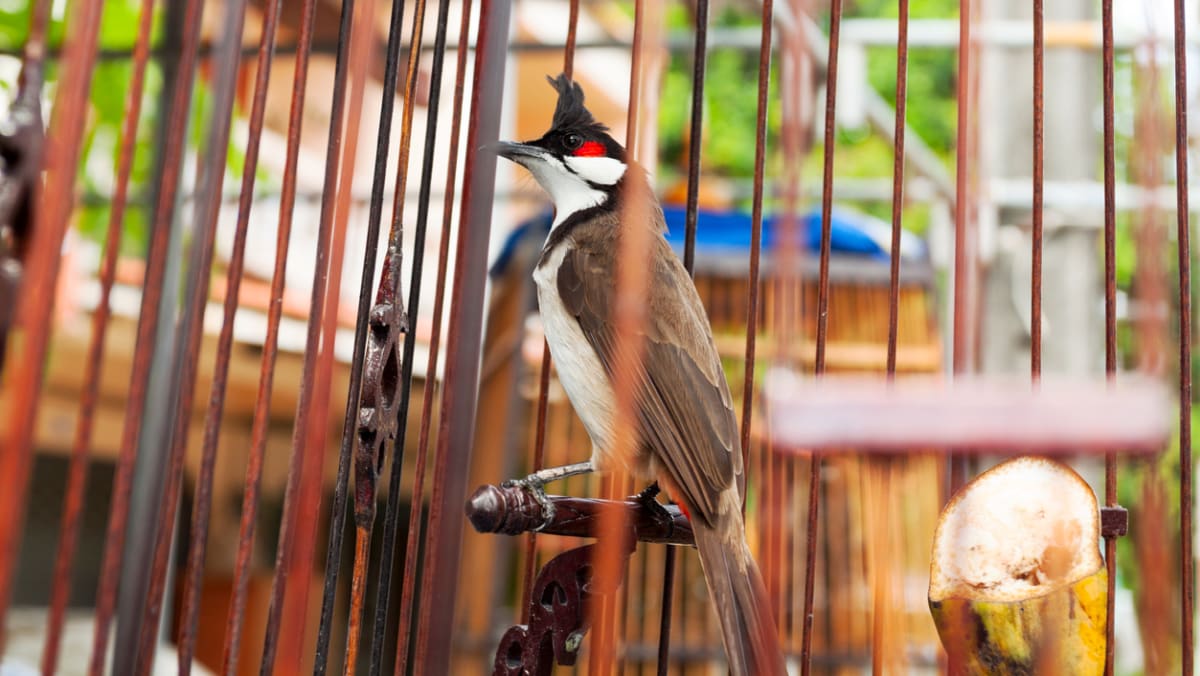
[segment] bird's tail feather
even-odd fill
[[[774,676],[786,673],[776,627],[762,578],[745,542],[745,530],[739,509],[719,515],[710,528],[697,520],[693,522],[693,531],[710,595],[717,610],[730,669],[732,676]]]

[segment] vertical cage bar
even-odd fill
[[[100,296],[92,318],[90,342],[83,380],[80,408],[71,454],[71,463],[51,592],[50,609],[42,660],[42,671],[48,674],[56,673],[66,609],[69,600],[71,580],[70,575],[79,538],[95,413],[111,308],[110,300],[122,238],[122,225],[128,199],[128,186],[132,170],[142,103],[151,29],[153,25],[153,0],[142,0],[139,9],[138,31],[132,56],[132,71],[125,104],[114,190],[102,263],[99,272]]]
[[[176,341],[173,369],[176,390],[173,408],[175,415],[169,440],[169,455],[165,489],[161,502],[148,591],[143,607],[136,674],[149,674],[154,661],[160,628],[159,624],[183,481],[184,463],[198,366],[212,267],[219,210],[226,165],[246,6],[246,0],[234,0],[223,8],[226,30],[218,48],[214,73],[213,109],[205,140],[207,146],[199,162],[197,192],[193,219],[196,227],[190,246],[185,302]],[[202,473],[211,475],[216,449],[214,436],[210,451],[203,461]],[[181,673],[186,674],[182,659],[190,657],[185,647],[179,654]],[[199,579],[185,580],[185,597],[198,593],[186,591],[186,585]],[[221,369],[221,358],[229,359],[227,354],[218,355],[217,369]],[[214,395],[220,396],[217,386],[221,383],[214,382]]]
[[[531,472],[537,472],[544,467],[545,459],[546,425],[548,410],[548,397],[552,365],[552,360],[548,343],[544,338],[540,370],[538,396],[536,407],[536,423]],[[537,533],[532,531],[526,535],[525,556],[522,587],[521,622],[527,624],[533,585],[537,568]],[[573,78],[579,8],[579,0],[570,0],[567,33],[564,51],[563,74],[568,78]]]
[[[424,393],[414,474],[400,605],[400,612],[394,673],[398,676],[408,673],[408,660],[414,609],[413,603],[418,564],[420,560],[420,535],[422,516],[424,509],[424,488],[429,438],[432,425],[433,403],[440,343],[450,237],[455,195],[455,180],[457,165],[467,64],[468,42],[472,4],[471,0],[465,0],[462,4],[456,67],[456,83],[449,137],[450,141],[445,194],[443,201],[442,230],[439,246],[437,274],[435,284],[432,329],[427,367],[427,381]]]
[[[892,225],[890,245],[887,358],[886,371],[889,379],[895,378],[898,338],[899,308],[900,249],[904,196],[904,150],[906,125],[909,0],[899,0],[898,13],[897,66],[896,75],[892,202]]]
[[[281,632],[290,648],[283,652],[283,668],[287,674],[300,670],[300,654],[307,618],[309,583],[313,568],[318,526],[317,517],[322,496],[325,452],[328,427],[326,423],[330,404],[332,374],[341,291],[341,283],[348,224],[367,75],[372,50],[366,36],[374,33],[375,0],[366,0],[355,9],[350,36],[349,63],[350,96],[344,113],[345,127],[341,136],[348,141],[342,149],[333,209],[333,223],[323,313],[320,330],[320,350],[312,382],[313,396],[298,492],[300,509],[294,516],[296,523],[306,524],[292,543],[288,576],[305,582],[290,589],[284,600],[284,617],[291,623]]]
[[[686,269],[694,278],[695,244],[697,228],[701,149],[703,144],[703,121],[704,89],[707,49],[707,39],[709,4],[708,0],[697,0],[695,7],[695,43],[694,47],[688,166],[688,182],[686,202],[685,238],[683,262]]]
[[[273,675],[279,630],[288,583],[288,575],[280,574],[292,564],[298,504],[303,457],[308,441],[308,422],[313,400],[313,382],[318,353],[321,324],[325,309],[325,288],[328,272],[329,242],[337,187],[338,163],[342,141],[344,109],[350,36],[355,0],[343,0],[340,19],[334,85],[331,95],[331,111],[314,267],[309,316],[306,333],[306,343],[288,471],[275,566],[276,574],[273,578],[260,669],[260,676]],[[327,634],[323,645],[319,637],[314,663],[314,673],[323,674],[325,666],[324,648],[327,644]],[[306,84],[297,63],[297,77],[293,95],[293,113],[303,97],[302,87]],[[356,347],[355,360],[351,367],[351,378],[361,371],[362,353]],[[340,523],[330,522],[331,534],[340,534]],[[344,502],[344,480],[337,486]],[[305,49],[304,67],[308,66],[307,49]],[[308,580],[297,580],[298,584],[307,585]],[[361,314],[358,322],[366,322]],[[322,626],[325,620],[323,607]]]
[[[281,192],[275,258],[258,390],[252,422],[251,445],[246,472],[234,576],[234,587],[227,618],[222,661],[222,674],[232,676],[236,673],[248,590],[250,563],[260,497],[262,470],[268,431],[272,390],[278,347],[278,340],[290,237],[293,222],[299,149],[316,0],[305,0],[302,6],[287,136],[287,147]]]
[[[744,357],[743,403],[741,425],[741,440],[744,468],[749,466],[749,450],[751,442],[756,356],[756,341],[760,315],[760,274],[767,125],[769,98],[773,18],[773,0],[763,0],[761,14],[761,32],[758,59],[757,105],[755,127],[755,151],[751,222],[751,244],[749,256],[746,343]],[[745,510],[745,496],[743,496],[743,513]]]
[[[821,236],[817,298],[815,373],[819,378],[826,371],[826,346],[828,335],[829,293],[829,272],[834,162],[835,148],[837,76],[842,0],[831,0],[824,120],[824,129]],[[811,652],[817,535],[820,501],[821,454],[813,451],[810,462],[809,498],[807,516],[804,604],[804,621],[802,638],[801,673],[806,676],[811,672],[812,656]]]
[[[200,475],[193,501],[191,534],[182,608],[182,625],[178,648],[179,670],[181,676],[190,674],[195,645],[209,523],[217,448],[223,414],[233,340],[233,331],[244,267],[245,251],[271,69],[275,46],[281,0],[271,0],[266,7],[256,66],[255,86],[249,123],[249,136],[244,163],[232,252],[228,267],[223,319],[218,344],[209,404],[205,424]],[[240,48],[241,30],[237,30],[235,38]],[[220,185],[219,181],[214,188],[219,200]],[[216,213],[215,208],[212,215],[215,229]],[[231,81],[235,73],[229,73]]]
[[[974,290],[971,277],[973,273],[974,239],[970,224],[968,185],[969,123],[972,114],[968,90],[971,73],[971,16],[972,0],[959,0],[959,31],[956,86],[955,199],[952,343],[952,371],[956,375],[968,372],[973,355],[973,328],[970,324],[969,308],[974,301],[969,296]],[[952,454],[949,459],[949,493],[953,493],[966,482],[967,460],[963,455]]]
[[[1115,160],[1113,19],[1113,0],[1102,0],[1102,36],[1104,173],[1105,338],[1105,370],[1110,383],[1115,382],[1117,367],[1116,259]],[[1115,614],[1117,539],[1109,536],[1105,544],[1105,557],[1107,576],[1107,607],[1105,676],[1113,676],[1115,649]],[[1110,507],[1117,505],[1117,471],[1115,454],[1109,452],[1105,457],[1105,504]]]
[[[389,232],[388,245],[375,305],[378,310],[395,309],[401,302],[401,223],[407,188],[417,74],[424,28],[426,0],[418,0],[414,8],[407,69],[391,227]],[[385,457],[376,458],[367,455],[375,449],[360,449],[356,455],[355,504],[356,553],[353,563],[346,655],[342,672],[349,676],[356,670],[369,564],[370,543],[374,524],[376,495],[377,469],[385,465],[389,442],[385,441],[377,451]],[[397,426],[390,442],[393,458],[390,475],[390,492],[385,512],[385,527],[376,606],[377,611],[371,646],[370,674],[378,674],[382,657],[382,641],[377,639],[385,629],[390,593],[391,564],[394,548],[407,411],[411,392],[412,355],[410,346],[415,336],[415,326],[407,326],[400,375],[400,403],[395,421],[382,423]],[[389,37],[389,48],[399,48],[403,7],[398,12],[393,2],[393,22]],[[364,387],[382,389],[389,386],[379,381],[382,371],[375,382],[367,382]],[[414,258],[414,283],[419,278],[421,254]],[[413,251],[422,252],[424,227],[416,234],[418,242]],[[417,308],[409,307],[403,310],[405,318],[416,316]],[[363,289],[370,289],[370,277],[363,276]],[[364,408],[354,414],[355,423],[360,421]],[[403,326],[388,326],[387,331],[398,331]],[[365,441],[357,434],[355,443],[361,446]],[[436,129],[435,119],[426,127],[430,130]],[[385,350],[393,349],[384,338]],[[377,414],[388,415],[381,406]],[[393,94],[384,98],[395,99]],[[347,426],[351,419],[347,414]]]
[[[707,56],[707,35],[709,19],[709,0],[697,0],[695,8],[695,39],[693,64],[691,111],[689,135],[688,180],[686,203],[685,238],[683,263],[690,276],[695,277],[695,254],[698,214],[698,202],[701,172],[700,164],[703,141],[703,122],[704,90]],[[673,588],[677,563],[677,549],[667,545],[664,558],[663,586],[661,599],[657,674],[665,676],[669,665],[670,639],[672,619]]]
[[[452,629],[461,546],[466,473],[458,470],[469,465],[474,426],[466,423],[475,419],[477,401],[483,301],[488,237],[490,232],[496,156],[481,156],[474,150],[498,139],[511,4],[508,0],[485,0],[481,4],[480,24],[477,38],[475,74],[462,199],[464,220],[459,233],[448,333],[451,344],[448,354],[429,518],[426,569],[430,575],[421,592],[416,665],[419,673],[449,673]]]
[[[327,548],[321,613],[319,621],[314,673],[323,673],[326,668],[326,654],[330,638],[333,606],[340,570],[338,563],[341,555],[343,535],[341,525],[345,520],[350,460],[356,438],[355,429],[361,394],[368,322],[371,302],[371,291],[374,279],[390,142],[395,96],[381,96],[381,108],[363,258],[364,263],[360,283],[354,343],[335,485],[334,501],[331,508],[329,544]],[[393,0],[389,36],[386,50],[383,92],[395,92],[397,88],[398,69],[404,0]],[[343,29],[348,17],[343,14]],[[343,36],[339,35],[339,45],[343,44]]]
[[[129,517],[134,465],[138,451],[141,421],[148,405],[151,370],[158,350],[157,336],[163,297],[163,284],[173,231],[174,211],[182,165],[188,114],[192,91],[192,76],[197,58],[199,24],[203,3],[199,0],[188,0],[184,12],[184,25],[191,28],[183,31],[171,97],[170,111],[163,141],[163,152],[146,269],[142,290],[142,301],[134,353],[134,361],[123,432],[122,445],[114,488],[97,602],[93,650],[89,673],[95,676],[103,675],[109,629],[115,604]],[[122,655],[129,667],[135,655]],[[130,628],[129,641],[136,643],[138,638]]]
[[[886,376],[890,383],[895,378],[898,346],[901,250],[901,234],[903,218],[907,84],[909,0],[898,0],[897,70],[896,74],[892,197],[888,311],[888,330],[886,364]],[[887,634],[895,629],[884,620],[891,611],[893,600],[891,569],[895,552],[891,544],[890,514],[892,494],[891,459],[868,459],[867,471],[873,482],[870,493],[878,489],[882,506],[875,509],[868,547],[874,549],[872,572],[872,621],[871,644],[872,670],[874,674],[883,674],[895,669]]]
[[[150,373],[157,349],[156,338],[163,295],[163,285],[173,228],[171,223],[181,167],[184,136],[191,93],[190,74],[195,62],[195,48],[190,31],[185,33],[180,46],[174,81],[169,94],[170,106],[164,130],[157,191],[151,222],[149,248],[143,280],[137,334],[120,449],[114,481],[96,602],[92,653],[88,673],[92,676],[100,676],[104,673],[109,636],[119,583],[122,575],[121,565],[124,552],[142,419],[147,407]],[[202,6],[198,0],[189,0],[184,12],[196,18]]]
[[[829,306],[829,269],[835,145],[837,76],[842,0],[831,0],[826,83],[823,178],[822,185],[822,223],[818,287],[818,303],[816,337],[815,372],[818,376],[825,372]]]
[[[1181,537],[1180,558],[1182,594],[1182,673],[1187,676],[1194,673],[1193,643],[1194,639],[1194,587],[1191,410],[1192,401],[1191,362],[1191,272],[1188,186],[1188,151],[1186,43],[1185,0],[1176,0],[1174,7],[1175,113],[1175,141],[1177,220],[1179,344],[1180,529]]]
[[[9,431],[0,456],[0,645],[4,645],[4,627],[11,596],[25,514],[25,503],[33,462],[34,429],[42,385],[42,370],[52,329],[52,309],[61,260],[60,253],[74,199],[74,187],[78,168],[86,106],[94,69],[102,1],[81,0],[82,4],[69,21],[62,74],[55,98],[48,136],[56,141],[48,144],[43,166],[47,175],[44,184],[36,182],[30,197],[33,225],[26,271],[21,289],[22,301],[17,311],[18,326],[22,327],[21,351],[8,370],[5,389],[13,393],[9,410]],[[23,84],[40,90],[41,60],[50,3],[38,2],[32,18],[29,55],[36,57],[32,67],[22,70]]]
[[[611,310],[614,328],[614,342],[624,347],[614,361],[612,372],[613,390],[616,407],[613,424],[612,449],[616,470],[602,478],[600,494],[609,499],[619,497],[630,479],[623,469],[632,455],[636,441],[636,376],[634,367],[642,357],[643,344],[641,330],[645,321],[645,297],[649,276],[649,231],[641,228],[622,229],[617,256],[628,264],[617,269]],[[625,147],[628,158],[637,158],[640,147],[643,99],[644,72],[648,56],[646,42],[647,30],[657,37],[660,28],[661,6],[639,0],[635,3],[634,32],[631,55],[629,98]],[[610,510],[601,514],[597,540],[608,545],[597,550],[594,563],[594,578],[600,584],[615,589],[627,565],[627,550],[619,545],[626,536],[625,511]],[[611,673],[623,664],[617,653],[616,618],[616,594],[608,594],[591,611],[594,628],[589,657],[590,673]],[[627,199],[619,206],[622,222],[646,222],[650,217],[647,200]]]
[[[419,316],[428,224],[440,106],[441,90],[449,16],[449,0],[439,0],[437,22],[430,76],[430,94],[426,109],[426,124],[420,184],[418,190],[418,214],[414,233],[413,258],[407,312],[410,319]],[[399,514],[400,482],[410,403],[416,335],[415,321],[410,320],[405,339],[402,361],[401,395],[396,424],[397,429],[380,570],[381,577],[374,631],[371,662],[371,676],[379,674],[389,606],[396,530]],[[409,100],[415,101],[418,81],[416,63],[414,58],[410,63],[405,112],[405,134],[411,134],[411,111]],[[405,186],[401,183],[396,192],[396,203],[393,214],[393,240],[388,246],[400,248],[399,227],[403,212]],[[427,373],[426,388],[432,388],[430,377],[436,370],[436,363]],[[414,26],[414,37],[410,45],[420,45],[419,35]],[[403,165],[407,166],[407,153],[402,153]],[[409,511],[420,511],[413,504]],[[409,47],[415,53],[419,48]]]
[[[1033,152],[1031,286],[1031,346],[1030,357],[1031,375],[1034,381],[1040,380],[1042,368],[1042,284],[1043,225],[1044,155],[1044,0],[1033,0]]]

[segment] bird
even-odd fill
[[[640,328],[641,354],[634,367],[636,384],[635,425],[638,441],[624,468],[635,477],[664,487],[690,521],[706,581],[719,619],[728,663],[733,676],[785,674],[785,664],[762,577],[746,543],[742,509],[745,484],[742,450],[733,404],[706,313],[691,277],[666,240],[665,220],[646,173],[585,106],[583,88],[564,74],[546,78],[559,94],[549,130],[541,138],[526,142],[501,141],[492,147],[498,155],[525,167],[551,198],[556,212],[533,274],[543,329],[560,382],[592,441],[592,455],[588,461],[538,471],[517,482],[531,489],[546,506],[543,488],[546,482],[593,471],[604,471],[620,460],[614,448],[617,403],[612,380],[621,352],[613,312],[622,236],[636,228],[650,228],[644,320]],[[636,213],[640,222],[627,222]]]

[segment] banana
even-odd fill
[[[1020,457],[992,468],[961,489],[944,508],[935,533],[929,592],[930,609],[953,673],[1004,675],[1057,674],[1061,676],[1088,676],[1104,672],[1106,640],[1107,576],[1099,550],[1099,508],[1090,487],[1068,466],[1042,458]]]

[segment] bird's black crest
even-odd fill
[[[579,84],[573,81],[564,74],[560,74],[557,78],[547,77],[548,82],[557,90],[559,96],[552,122],[552,129],[592,129],[602,132],[607,132],[608,128],[596,120],[584,105],[584,93]]]

